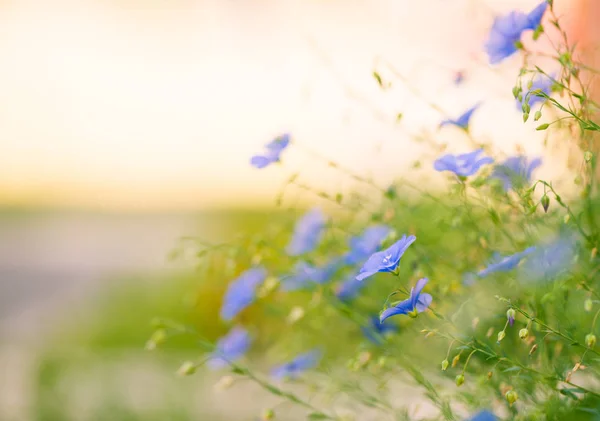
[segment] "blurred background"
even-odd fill
[[[538,1],[504,0],[350,0],[55,0],[0,0],[0,240],[0,420],[68,420],[191,419],[237,419],[226,397],[202,400],[216,379],[179,379],[172,374],[180,353],[191,352],[182,345],[160,355],[143,352],[153,316],[190,317],[209,326],[226,279],[217,278],[213,304],[194,302],[200,275],[182,248],[174,261],[169,255],[188,235],[221,242],[242,229],[257,229],[276,213],[275,198],[290,175],[299,171],[302,182],[324,192],[348,192],[358,187],[347,176],[328,167],[329,158],[385,187],[399,176],[412,177],[413,162],[426,153],[463,152],[473,147],[459,129],[437,130],[441,119],[458,116],[477,101],[485,100],[472,122],[472,136],[489,143],[502,155],[520,151],[546,157],[540,176],[558,180],[566,169],[560,143],[544,149],[544,134],[533,130],[534,122],[524,124],[511,93],[520,64],[518,56],[496,68],[488,66],[482,48],[495,14],[515,9],[530,10]],[[594,44],[592,2],[555,2],[574,38]],[[259,171],[249,166],[249,158],[281,132],[291,132],[294,144],[284,155],[284,164]],[[296,209],[314,203],[314,196],[297,189],[286,190],[285,205]],[[382,90],[372,76],[375,69],[391,87]],[[261,406],[249,396],[245,397],[250,408]],[[432,188],[440,181],[431,175]],[[459,72],[465,81],[455,84]]]

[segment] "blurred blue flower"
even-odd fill
[[[398,273],[398,267],[401,258],[407,249],[417,238],[413,235],[409,236],[403,235],[403,237],[391,246],[385,250],[372,254],[364,264],[356,278],[356,279],[360,281],[378,272],[387,272]]]
[[[225,295],[220,314],[222,320],[227,321],[231,320],[241,311],[251,304],[255,299],[255,292],[257,287],[263,282],[266,277],[267,273],[265,269],[261,267],[257,267],[248,270],[243,273],[235,280],[231,282]]]
[[[365,281],[357,279],[353,274],[349,279],[343,282],[338,288],[336,292],[336,297],[342,301],[349,301],[355,298],[366,284]]]
[[[265,146],[266,149],[264,154],[260,155],[256,155],[251,158],[251,165],[257,168],[264,168],[273,163],[279,162],[281,153],[286,149],[289,144],[290,140],[290,134],[283,134],[278,137]]]
[[[434,163],[434,169],[441,172],[444,171],[450,171],[456,174],[456,175],[464,177],[473,175],[484,165],[489,164],[494,162],[492,158],[488,157],[479,157],[482,152],[483,154],[483,148],[472,152],[458,155],[447,154],[438,159]]]
[[[464,71],[457,71],[454,76],[454,84],[456,85],[460,85],[464,80],[465,79],[465,75]]]
[[[300,220],[296,224],[292,240],[287,247],[287,253],[291,256],[297,256],[312,251],[320,241],[325,224],[325,217],[319,208],[314,208],[302,216]]]
[[[491,412],[487,410],[482,410],[473,416],[469,421],[496,421],[497,417]]]
[[[305,371],[315,367],[319,362],[322,356],[321,350],[313,350],[299,355],[297,357],[290,361],[274,368],[271,373],[273,377],[279,380],[288,379],[294,379],[296,378]]]
[[[531,181],[533,171],[541,165],[542,161],[540,158],[536,158],[530,161],[525,156],[515,156],[509,158],[501,164],[495,167],[490,177],[498,179],[502,181],[504,190],[507,191],[515,187],[523,187]]]
[[[565,273],[573,266],[576,253],[576,249],[575,239],[571,236],[567,235],[563,235],[552,241],[537,247],[535,252],[531,254],[527,260],[519,269],[518,277],[521,282],[533,282],[550,281],[554,280]]]
[[[386,309],[380,314],[380,323],[392,316],[405,314],[411,317],[416,317],[418,313],[425,311],[430,305],[432,301],[432,295],[425,293],[421,293],[428,281],[428,278],[422,278],[417,283],[414,288],[411,289],[410,298],[400,302],[394,306]]]
[[[321,284],[328,282],[336,272],[340,266],[340,259],[335,258],[321,267],[316,267],[304,261],[297,262],[294,269],[294,274],[282,280],[283,289],[287,291],[291,291],[309,287],[312,283]]]
[[[515,53],[517,49],[516,43],[520,41],[522,33],[526,30],[535,30],[541,23],[542,18],[547,8],[547,3],[545,0],[528,14],[518,11],[513,11],[506,15],[496,17],[491,29],[488,40],[484,46],[489,58],[490,64],[496,64]]]
[[[503,257],[496,253],[494,255],[490,264],[484,269],[480,271],[477,275],[480,277],[484,277],[490,274],[497,272],[507,272],[513,270],[520,263],[522,259],[534,252],[536,248],[534,247],[529,247],[523,251],[512,255]]]
[[[372,254],[377,251],[382,242],[389,234],[391,230],[387,225],[376,225],[366,229],[360,236],[351,238],[349,242],[350,250],[345,256],[345,263],[351,265],[359,263]]]
[[[380,321],[378,316],[372,316],[369,321],[369,325],[361,327],[361,329],[364,335],[368,340],[377,345],[382,344],[382,337],[385,337],[388,333],[392,333],[397,331],[398,329],[397,325],[393,324],[385,323]]]
[[[456,119],[449,119],[445,120],[440,123],[440,127],[443,127],[447,125],[453,125],[463,129],[468,130],[469,123],[473,113],[481,106],[481,103],[478,103],[466,111]]]
[[[211,369],[218,369],[227,366],[229,362],[233,362],[241,358],[246,353],[250,346],[251,340],[250,334],[244,329],[240,327],[233,327],[227,335],[223,337],[217,342],[216,349],[213,353],[207,364]]]
[[[522,100],[520,101],[516,98],[516,105],[518,110],[522,110],[522,106],[526,99],[530,107],[538,103],[545,101],[545,98],[536,95],[532,92],[540,91],[549,96],[551,92],[551,88],[553,84],[553,80],[545,75],[541,75],[533,81],[531,88],[526,92],[522,92]]]

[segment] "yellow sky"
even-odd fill
[[[525,143],[531,153],[541,153],[540,136],[530,125],[523,125],[510,94],[519,59],[512,60],[495,70],[482,65],[482,45],[493,15],[491,8],[476,0],[146,0],[132,1],[114,0],[21,0],[0,2],[0,204],[20,204],[144,209],[213,207],[251,200],[270,201],[289,173],[300,168],[309,183],[324,189],[348,188],[347,180],[310,158],[302,149],[311,149],[384,182],[406,171],[421,148],[409,138],[426,127],[439,143],[448,142],[456,153],[468,147],[463,135],[451,129],[435,134],[440,115],[398,82],[389,93],[381,93],[371,76],[376,56],[392,62],[424,96],[456,115],[482,98],[487,102],[473,119],[473,131],[512,153],[516,143]],[[289,130],[298,146],[285,151],[285,166],[258,171],[250,167],[247,160],[275,135]],[[488,1],[498,11],[534,5],[536,1]],[[470,81],[459,90],[452,85],[453,70],[467,68]],[[401,125],[392,124],[397,111],[406,114]]]

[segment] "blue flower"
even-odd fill
[[[350,265],[359,263],[372,254],[377,251],[382,242],[389,234],[391,230],[388,226],[382,225],[376,225],[366,229],[361,236],[351,238],[349,242],[350,250],[345,256],[345,262]]]
[[[290,134],[282,134],[266,145],[266,149],[264,154],[260,155],[256,155],[251,158],[251,165],[257,168],[264,168],[273,163],[280,161],[280,156],[284,149],[289,145],[290,139]]]
[[[469,123],[473,113],[481,106],[481,103],[478,103],[466,111],[456,119],[449,119],[445,120],[440,123],[440,127],[443,127],[447,125],[453,125],[463,129],[468,130]]]
[[[303,372],[315,367],[319,362],[322,356],[321,350],[314,350],[298,355],[297,357],[290,361],[274,368],[271,373],[273,377],[280,380],[287,379],[295,379]]]
[[[356,278],[356,279],[360,281],[379,272],[387,272],[398,273],[398,266],[402,256],[408,248],[417,238],[413,235],[409,236],[403,235],[403,237],[387,249],[373,254],[369,258],[364,264]]]
[[[356,278],[353,274],[351,277],[340,285],[339,286],[336,293],[337,298],[343,301],[349,301],[356,297],[359,293],[361,289],[365,286],[365,282]]]
[[[523,282],[537,282],[554,280],[566,272],[572,267],[576,254],[574,237],[564,235],[548,243],[537,247],[536,250],[519,269],[519,279]]]
[[[251,340],[250,334],[244,329],[240,327],[235,327],[225,336],[220,339],[217,343],[216,348],[207,364],[210,368],[215,369],[221,368],[226,366],[231,362],[233,362],[239,359],[246,353],[250,346]]]
[[[509,157],[502,165],[497,165],[494,169],[490,177],[498,179],[502,181],[505,192],[514,187],[520,187],[524,186],[531,181],[531,177],[534,170],[541,165],[542,161],[540,158],[536,158],[531,161],[529,161],[527,157],[521,156]]]
[[[371,316],[368,326],[363,326],[361,329],[366,338],[373,343],[378,345],[382,344],[382,337],[384,337],[389,333],[395,332],[398,330],[397,325],[391,324],[387,324],[380,321],[378,316]]]
[[[291,256],[297,256],[312,251],[320,241],[325,224],[325,217],[319,208],[315,208],[308,212],[297,222],[292,240],[287,247],[287,253]]]
[[[547,95],[550,95],[553,82],[551,78],[544,76],[540,76],[533,81],[531,88],[526,92],[522,92],[522,100],[520,101],[516,98],[516,103],[517,109],[522,110],[524,103],[526,99],[529,106],[531,107],[537,103],[544,102],[546,98],[535,95],[534,92],[539,91],[543,92]]]
[[[328,282],[339,268],[340,259],[333,259],[333,260],[321,267],[315,267],[303,261],[296,263],[293,275],[283,280],[283,289],[287,291],[292,291],[308,287],[311,283],[322,284]]]
[[[459,85],[463,82],[465,78],[465,74],[464,71],[457,71],[454,76],[454,80],[453,80],[455,85]]]
[[[496,421],[497,417],[491,412],[487,410],[482,410],[473,416],[469,421]]]
[[[438,159],[434,163],[434,169],[441,172],[444,171],[450,171],[456,174],[456,175],[464,177],[473,175],[484,165],[489,164],[494,162],[492,158],[488,157],[478,157],[483,152],[483,148],[472,152],[458,155],[447,154]]]
[[[241,311],[254,302],[256,289],[264,280],[267,274],[266,270],[261,267],[257,267],[248,270],[241,274],[237,279],[230,283],[222,305],[220,314],[222,320],[227,321],[231,320]]]
[[[493,255],[492,261],[486,268],[480,271],[477,275],[480,277],[484,277],[490,274],[497,272],[507,272],[512,270],[527,256],[535,251],[536,247],[529,247],[523,251],[509,256],[502,257],[497,253]]]
[[[392,316],[405,314],[411,317],[416,317],[418,313],[425,311],[430,305],[432,301],[432,295],[425,293],[421,293],[428,281],[428,278],[422,278],[417,283],[414,288],[411,289],[410,298],[400,302],[394,306],[386,309],[381,313],[380,318],[381,323],[388,318]]]
[[[528,14],[518,11],[513,11],[507,15],[496,17],[490,32],[488,40],[485,46],[491,64],[496,64],[518,51],[516,44],[520,41],[522,34],[525,30],[534,30],[540,26],[542,18],[547,8],[547,3],[545,0]]]

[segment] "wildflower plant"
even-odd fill
[[[521,57],[523,65],[512,93],[527,121],[532,106],[537,108],[535,119],[548,118],[530,129],[575,137],[578,148],[577,183],[570,183],[578,194],[536,177],[543,160],[522,153],[505,159],[489,145],[436,156],[423,166],[424,171],[447,173],[448,193],[429,191],[404,179],[394,184],[403,188],[384,186],[328,158],[313,158],[357,181],[362,189],[353,197],[319,191],[303,183],[297,172],[286,181],[285,190],[296,188],[313,195],[314,207],[283,230],[270,221],[265,231],[240,235],[236,241],[202,246],[200,267],[211,265],[204,257],[220,252],[229,266],[219,272],[225,285],[220,317],[226,335],[212,339],[199,329],[173,321],[162,321],[151,339],[161,337],[149,350],[177,335],[189,336],[200,345],[198,362],[185,362],[179,372],[193,374],[206,365],[252,382],[279,400],[277,407],[264,409],[269,418],[323,420],[591,420],[600,419],[600,351],[596,346],[600,308],[600,210],[597,198],[597,105],[589,98],[583,63],[576,60],[573,48],[549,0],[528,11],[515,11],[495,18],[484,51],[496,66],[509,56]],[[552,27],[562,40],[550,56],[559,69],[545,70],[535,63],[536,51],[524,49],[521,39],[528,30],[536,40]],[[251,162],[258,168],[277,161],[290,139],[284,136]],[[478,105],[453,121],[441,116],[442,125],[453,124],[466,130],[460,134],[472,140],[467,127]],[[378,85],[390,89],[379,72],[374,72]],[[299,153],[294,143],[285,153]]]

